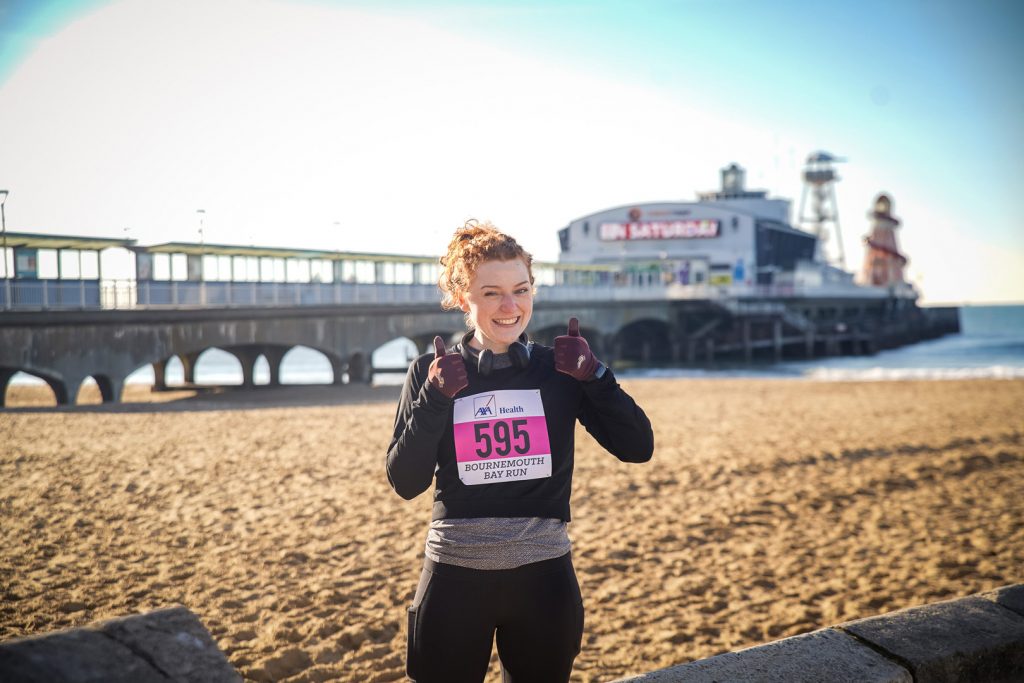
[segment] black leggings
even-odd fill
[[[563,683],[568,681],[574,660],[580,649],[583,627],[583,605],[570,554],[508,570],[476,570],[426,560],[413,603],[408,612],[407,675],[417,683],[481,683],[487,672],[495,633],[505,683]]]

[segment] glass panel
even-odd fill
[[[158,253],[153,255],[153,276],[154,280],[168,280],[171,278],[170,259],[170,255],[165,253]]]
[[[286,282],[301,282],[299,266],[299,260],[290,258],[286,260]]]
[[[188,269],[187,258],[185,254],[176,253],[171,255],[171,280],[184,281],[188,279]]]
[[[80,252],[81,256],[80,262],[81,266],[81,273],[80,277],[83,279],[98,279],[99,275],[99,252],[90,250]]]
[[[360,283],[375,283],[375,263],[364,261],[356,261],[356,281]]]
[[[60,266],[60,274],[63,279],[79,279],[81,276],[79,259],[81,251],[75,250],[63,250],[59,252]]]
[[[41,279],[55,279],[57,276],[57,254],[56,250],[48,249],[38,249],[38,277]]]
[[[206,281],[214,281],[218,279],[219,266],[217,257],[214,255],[202,255],[202,279]]]
[[[395,266],[395,271],[394,275],[396,284],[411,284],[413,281],[413,264],[409,263],[397,263]]]
[[[218,280],[223,281],[232,281],[232,266],[231,257],[226,255],[220,255],[218,258]]]
[[[331,262],[320,259],[311,261],[311,280],[314,282],[321,282],[328,283],[332,281],[332,266]]]

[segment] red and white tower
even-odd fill
[[[900,221],[892,216],[892,200],[884,193],[877,196],[872,212],[867,213],[872,220],[871,233],[865,237],[865,259],[860,278],[864,285],[887,286],[905,283],[904,268],[909,259],[899,250],[895,229],[900,225]]]

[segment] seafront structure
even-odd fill
[[[892,215],[892,200],[885,194],[880,194],[876,199],[873,209],[868,215],[872,220],[871,233],[865,237],[865,256],[864,263],[860,276],[860,282],[865,285],[879,287],[899,287],[905,285],[904,268],[909,259],[900,251],[896,235],[896,229],[901,222]]]
[[[254,363],[265,358],[275,384],[281,360],[292,347],[302,345],[323,352],[334,370],[334,382],[370,380],[372,350],[397,337],[408,337],[423,349],[436,334],[455,338],[463,325],[460,314],[439,311],[435,257],[181,242],[142,246],[133,240],[6,232],[15,272],[0,287],[0,406],[7,382],[18,370],[34,374],[51,384],[59,403],[74,403],[81,381],[93,376],[106,402],[119,400],[123,379],[144,364],[153,366],[157,387],[163,387],[167,362],[180,357],[189,383],[200,355],[210,347],[224,349],[239,358],[245,385],[252,385]],[[867,241],[871,276],[866,285],[854,284],[853,275],[817,257],[819,237],[789,224],[790,202],[745,189],[743,169],[734,164],[722,170],[722,189],[700,194],[697,202],[658,202],[612,208],[577,219],[558,232],[561,249],[558,263],[535,263],[537,299],[530,335],[549,344],[571,314],[582,320],[583,332],[602,358],[620,364],[747,362],[844,354],[866,354],[959,330],[958,309],[920,309],[915,289],[901,278],[905,258],[896,247],[889,197],[878,198],[873,212],[874,228]],[[129,257],[131,275],[113,280],[103,272],[100,252],[116,250]]]

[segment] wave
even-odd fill
[[[818,381],[882,381],[992,379],[1007,380],[1024,379],[1024,368],[1001,365],[983,367],[937,368],[886,368],[878,367],[854,369],[842,368],[815,368],[804,373],[803,378]]]

